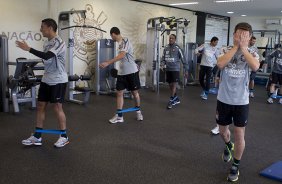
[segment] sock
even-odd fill
[[[40,132],[36,132],[32,135],[38,139],[41,137],[41,133]],[[43,128],[36,127],[35,130],[42,130]]]
[[[272,98],[273,93],[269,93],[269,97]]]
[[[123,109],[117,109],[117,111],[118,117],[122,117],[124,115],[121,113],[118,112],[122,110]]]
[[[249,92],[253,92],[255,90],[253,89],[249,89]]]
[[[66,134],[67,133],[63,133],[62,135],[61,133],[61,137],[63,137],[68,138]],[[65,130],[59,130],[62,132],[66,132],[66,128]]]
[[[230,140],[228,143],[225,143],[226,145],[229,149],[230,150],[232,150],[232,144]]]
[[[240,164],[240,160],[238,160],[235,158],[233,158],[234,162],[233,162],[232,166],[234,166],[238,168]]]

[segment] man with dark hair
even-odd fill
[[[27,139],[22,141],[22,144],[27,145],[42,145],[41,133],[36,131],[37,130],[42,130],[45,117],[45,111],[49,102],[52,104],[58,120],[59,122],[59,127],[62,133],[57,142],[53,145],[57,147],[62,147],[69,143],[69,141],[66,132],[66,117],[62,105],[64,99],[68,78],[65,68],[66,49],[65,42],[56,34],[57,26],[56,22],[52,19],[43,19],[42,22],[40,31],[42,32],[43,36],[47,38],[43,46],[43,52],[34,49],[28,46],[28,44],[24,41],[16,41],[16,45],[20,48],[31,53],[36,56],[43,59],[44,67],[44,74],[40,85],[38,97],[37,115],[35,133]]]
[[[99,66],[102,68],[106,68],[107,66],[116,62],[119,62],[119,67],[116,86],[117,92],[117,111],[113,118],[108,121],[111,123],[117,123],[124,122],[123,115],[122,110],[124,102],[123,96],[125,88],[131,92],[135,101],[135,108],[137,109],[136,113],[138,122],[143,120],[143,116],[140,109],[140,98],[138,90],[140,87],[139,72],[133,56],[133,49],[132,45],[129,40],[129,39],[121,36],[120,31],[117,27],[113,27],[110,31],[111,36],[114,41],[118,42],[119,46],[119,54],[115,58],[102,62]]]
[[[254,81],[256,77],[256,72],[258,71],[251,71],[250,78],[249,88],[250,92],[249,96],[252,98],[254,98],[254,87],[255,85]],[[258,50],[256,46],[255,45],[256,41],[256,37],[252,36],[249,42],[249,49],[256,53],[258,53]]]
[[[48,18],[43,20],[42,19],[42,23],[43,23],[48,27],[52,27],[54,32],[57,32],[57,25],[56,21],[50,18]]]
[[[245,127],[248,121],[249,101],[249,91],[248,87],[250,74],[249,73],[249,69],[256,71],[259,67],[258,54],[254,51],[248,48],[250,39],[252,34],[252,27],[247,23],[240,23],[236,25],[233,36],[233,47],[223,55],[220,56],[217,60],[217,65],[221,71],[221,76],[220,74],[221,81],[219,88],[217,99],[217,106],[218,118],[217,122],[219,125],[220,134],[225,143],[225,148],[222,157],[223,161],[228,162],[232,160],[232,150],[234,150],[233,163],[227,178],[230,182],[238,181],[240,161],[244,151],[245,145]],[[230,138],[231,134],[228,126],[234,122],[234,135],[235,143],[233,144]]]
[[[200,51],[202,54],[200,66],[199,79],[203,91],[200,96],[203,100],[207,100],[210,87],[210,83],[212,72],[213,67],[216,65],[216,60],[220,52],[218,48],[216,47],[218,43],[218,38],[213,36],[209,44],[203,44],[199,47],[195,49],[195,53],[198,55],[200,55]],[[205,79],[205,83],[204,81]]]
[[[180,67],[180,60],[182,61],[184,70],[185,70],[185,75],[188,76],[188,64],[185,58],[181,49],[176,43],[176,35],[172,33],[169,37],[169,43],[164,49],[163,53],[162,62],[165,66],[166,72],[166,80],[169,84],[171,95],[170,99],[167,106],[167,109],[170,109],[175,105],[180,103],[180,100],[176,93],[177,85],[178,81],[179,83]]]

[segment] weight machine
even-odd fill
[[[264,57],[265,58],[264,65],[263,65],[261,70],[257,72],[257,74],[256,79],[265,81],[268,80],[270,74],[272,70],[272,66],[273,60],[268,57],[274,50],[275,45],[279,43],[280,43],[280,32],[277,30],[253,30],[253,37],[254,35],[257,39],[257,47],[259,51],[260,58]]]
[[[6,36],[2,35],[0,35],[0,112],[8,112],[9,110],[9,91],[7,85],[7,81],[9,73],[8,70],[8,39]]]
[[[37,76],[34,74],[34,70],[44,70],[44,67],[35,67],[38,63],[42,63],[42,59],[35,59],[17,58],[16,63],[12,62],[9,62],[9,65],[13,65],[17,67],[15,71],[14,76],[9,76],[8,82],[8,86],[11,91],[11,98],[13,105],[14,110],[15,114],[20,112],[19,108],[19,104],[22,103],[31,103],[31,108],[34,109],[36,108],[36,87],[39,83],[40,85],[41,77],[43,76]]]
[[[147,46],[146,59],[147,63],[146,70],[146,87],[152,88],[153,91],[159,92],[159,86],[161,82],[165,82],[165,78],[160,76],[165,76],[165,73],[160,71],[161,53],[161,47],[165,47],[166,43],[165,35],[168,35],[175,32],[176,38],[176,42],[180,47],[184,48],[186,45],[186,36],[188,29],[188,24],[191,22],[185,18],[180,18],[170,17],[164,18],[166,17],[156,17],[148,19],[147,24]],[[183,78],[182,83],[184,88],[185,83],[184,75],[183,73]],[[183,34],[182,41],[180,44],[180,34]],[[160,41],[162,36],[162,42]]]
[[[109,66],[103,69],[100,69],[99,64],[105,61],[113,58],[117,55],[116,51],[117,49],[116,45],[114,41],[110,39],[101,39],[97,41],[96,42],[96,53],[95,82],[95,91],[97,95],[102,94],[113,94],[115,90],[115,86],[116,80],[111,74],[111,70],[112,72],[114,68],[115,69],[116,64],[109,65]]]
[[[198,83],[198,71],[197,62],[198,62],[197,58],[198,58],[196,54],[195,53],[195,49],[199,46],[195,43],[189,42],[190,43],[186,43],[185,52],[184,54],[186,59],[187,59],[189,65],[189,69],[188,73],[189,75],[187,79],[187,85],[197,85]]]
[[[78,28],[76,27],[87,29],[95,29],[99,31],[105,32],[107,32],[103,30],[93,26],[85,25],[86,11],[87,10],[75,10],[71,11],[65,11],[60,13],[59,15],[58,28],[60,37],[66,42],[67,46],[67,61],[66,66],[69,77],[74,75],[74,63],[73,59],[74,51],[74,32],[72,28]],[[67,92],[67,100],[76,103],[81,104],[85,104],[86,102],[85,101],[89,95],[92,90],[88,87],[76,87],[75,85],[75,81],[71,81],[68,83]],[[79,14],[84,20],[84,25],[72,25],[71,23],[73,19],[72,15],[74,14]],[[75,95],[78,93],[86,93],[83,101],[76,99],[75,100]],[[88,76],[88,77],[90,81],[91,76]]]

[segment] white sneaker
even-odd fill
[[[32,135],[32,137],[31,135],[28,139],[22,140],[22,144],[25,145],[29,146],[32,145],[41,146],[42,144],[42,138],[37,138]]]
[[[60,136],[56,143],[54,143],[54,146],[58,148],[59,148],[63,147],[69,143],[69,142],[68,138],[62,137]]]
[[[279,104],[282,104],[282,98],[279,99]]]
[[[254,98],[254,92],[250,92],[249,95],[251,98]]]
[[[219,126],[217,125],[216,127],[211,130],[211,132],[214,136],[215,135],[219,134]]]
[[[125,121],[124,120],[123,117],[119,117],[116,113],[113,117],[114,118],[112,118],[108,121],[113,124],[117,123],[121,123]]]
[[[269,104],[273,104],[273,100],[270,96],[267,100],[267,101]]]
[[[139,121],[143,121],[143,116],[141,112],[142,111],[136,111],[137,119]]]

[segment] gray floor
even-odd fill
[[[107,122],[112,116],[115,110],[115,98],[110,96],[98,96],[92,95],[90,104],[86,106],[81,106],[67,102],[64,107],[67,117],[70,144],[61,149],[54,148],[53,143],[57,140],[57,135],[44,135],[43,145],[39,147],[26,147],[21,144],[21,140],[28,137],[34,128],[35,111],[28,110],[28,106],[21,106],[21,113],[17,115],[0,113],[0,183],[15,184],[13,183],[28,184],[42,183],[47,184],[61,183],[74,184],[107,184],[217,184],[226,183],[226,177],[231,164],[222,162],[221,157],[224,145],[219,136],[211,136],[209,131],[215,124],[214,118],[216,102],[216,96],[211,95],[207,101],[203,101],[199,98],[200,88],[191,86],[180,92],[181,104],[171,110],[165,109],[169,94],[166,87],[162,88],[159,96],[147,90],[141,90],[143,112],[145,120],[141,122],[135,121],[135,113],[125,113],[125,123],[112,125]],[[246,131],[246,149],[241,163],[239,183],[250,184],[273,184],[278,182],[259,176],[259,172],[273,163],[282,160],[282,123],[281,118],[282,106],[276,103],[272,105],[266,104],[266,92],[262,86],[257,86],[256,91],[256,97],[251,100],[249,122]],[[52,129],[57,128],[56,119],[50,106],[46,118],[45,128]],[[125,100],[126,107],[133,107],[133,100]]]

